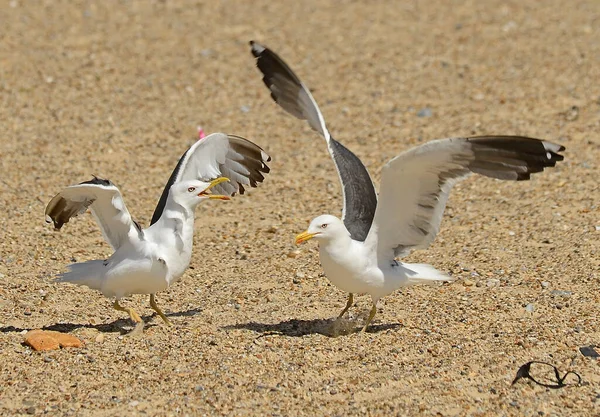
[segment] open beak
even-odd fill
[[[225,200],[230,200],[230,197],[226,195],[221,195],[211,194],[209,191],[211,188],[221,183],[230,181],[228,178],[224,177],[220,177],[216,179],[211,181],[209,187],[199,194],[197,195],[200,196],[206,196],[210,199]]]
[[[296,236],[295,243],[298,244],[302,243],[311,239],[320,233],[310,233],[307,231],[304,232]]]

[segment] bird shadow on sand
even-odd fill
[[[166,316],[171,317],[191,317],[199,314],[203,311],[202,310],[198,308],[193,308],[195,309],[190,309],[185,311],[177,312],[166,313]]]
[[[128,319],[118,319],[109,323],[96,324],[74,323],[58,323],[38,328],[20,328],[12,326],[0,327],[0,333],[19,332],[28,331],[37,329],[53,331],[57,331],[63,333],[70,333],[81,328],[95,329],[102,333],[120,333],[121,335],[125,335],[132,331],[134,325],[132,321]],[[149,315],[141,317],[144,322],[144,330],[155,326],[157,325],[149,321],[157,315]]]
[[[243,323],[222,327],[226,330],[242,329],[253,331],[257,333],[261,333],[260,337],[272,335],[280,335],[292,337],[300,337],[315,334],[319,334],[333,338],[352,334],[360,332],[362,325],[358,327],[354,321],[330,319],[297,320],[293,319],[273,324],[266,324],[254,322]],[[399,327],[400,323],[370,325],[365,333],[377,333]]]
[[[128,334],[134,327],[133,323],[130,319],[125,318],[115,320],[109,323],[96,324],[76,323],[58,323],[41,327],[41,330],[45,330],[56,331],[64,333],[69,333],[81,328],[95,329],[102,333],[120,333],[122,336]],[[144,322],[144,330],[156,326],[155,321],[163,322],[156,313],[140,317]],[[192,309],[184,311],[165,314],[170,317],[187,317],[194,316],[200,313],[201,309]],[[34,330],[37,328],[20,328],[12,326],[0,327],[0,333],[20,332]]]
[[[119,319],[109,323],[91,325],[93,324],[73,323],[58,323],[38,328],[20,328],[12,326],[0,327],[0,333],[19,332],[34,330],[39,329],[43,330],[56,331],[63,333],[70,333],[77,329],[84,328],[95,329],[102,333],[119,333],[122,335],[129,333],[133,327],[133,323],[127,319]],[[156,325],[148,322],[148,320],[153,316],[145,316],[141,318],[145,321],[144,329],[146,329]]]

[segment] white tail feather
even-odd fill
[[[414,264],[402,263],[402,265],[406,270],[408,278],[408,282],[411,284],[422,284],[431,283],[435,281],[451,281],[455,279],[442,272],[436,269],[432,266],[427,264]]]
[[[70,282],[74,284],[87,286],[92,289],[101,290],[101,286],[103,281],[105,267],[104,264],[105,260],[92,260],[84,262],[68,265],[69,271],[58,275],[57,280],[59,282]]]

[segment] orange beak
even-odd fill
[[[212,181],[211,180],[209,187],[202,192],[197,195],[200,196],[206,196],[210,199],[223,200],[230,200],[230,197],[226,195],[221,195],[211,194],[207,193],[208,190],[213,187],[221,183],[230,181],[228,178],[224,177],[220,177],[216,179]]]
[[[320,233],[310,233],[307,231],[304,232],[296,236],[295,241],[296,244],[299,244],[309,240],[319,234]]]

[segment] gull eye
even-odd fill
[[[328,225],[329,224],[323,224],[320,226],[322,229],[326,229]]]
[[[195,191],[197,189],[194,187],[189,187],[187,191],[190,192],[190,193]]]

